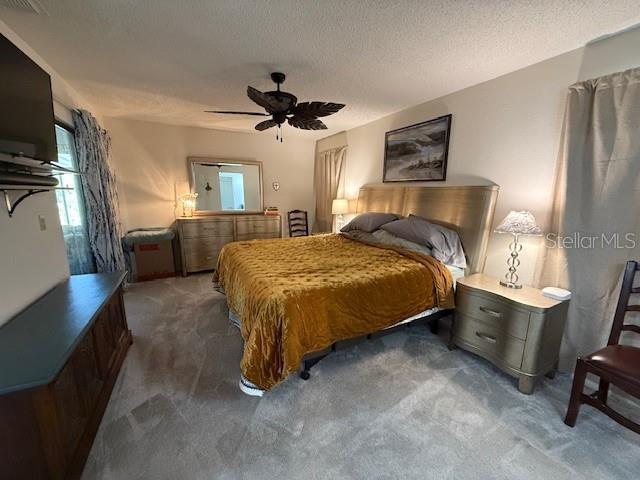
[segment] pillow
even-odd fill
[[[342,232],[342,234],[348,238],[355,239],[353,240],[358,240],[371,243],[378,243],[377,239],[374,237],[372,233],[359,230],[352,230],[348,232]]]
[[[466,269],[467,264],[463,249],[458,234],[454,231],[443,226],[432,223],[425,219],[411,214],[409,217],[391,222],[381,226],[382,229],[396,236],[412,242],[431,247],[433,252],[433,256],[444,264]]]
[[[341,232],[348,232],[354,230],[359,230],[370,233],[378,229],[381,225],[397,220],[401,216],[391,213],[379,213],[371,212],[369,213],[364,213],[357,216],[341,229]]]
[[[372,235],[375,238],[376,242],[381,244],[395,246],[426,255],[432,256],[432,249],[427,246],[412,242],[396,236],[382,229],[374,231]]]

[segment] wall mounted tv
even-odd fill
[[[54,116],[50,76],[18,48],[4,36],[0,35],[0,153],[28,157],[49,162],[57,162],[57,153]]]

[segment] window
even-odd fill
[[[95,272],[95,263],[90,248],[82,191],[81,179],[78,175],[63,173],[57,175],[61,189],[56,191],[57,203],[71,274],[78,274]],[[58,165],[74,170],[78,168],[73,130],[57,123],[55,128],[58,153]]]

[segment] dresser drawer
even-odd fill
[[[215,268],[218,255],[223,246],[233,240],[232,236],[185,238],[183,247],[186,266],[188,271],[195,271],[211,269]]]
[[[206,256],[199,257],[190,255],[185,255],[186,269],[189,272],[195,272],[207,270],[212,270],[216,268],[219,251],[215,251]]]
[[[480,354],[487,356],[494,360],[497,360],[513,368],[518,369],[521,367],[524,352],[525,342],[508,334],[505,330],[501,328],[494,322],[486,322],[467,315],[463,314],[456,310],[455,317],[455,337],[456,343],[460,342],[471,346],[478,350]]]
[[[190,255],[201,256],[210,254],[213,251],[218,251],[226,244],[233,241],[233,236],[217,236],[215,237],[187,238],[184,239],[184,248],[186,253]]]
[[[258,239],[267,239],[280,238],[279,232],[274,232],[270,233],[255,233],[239,235],[236,236],[237,241],[242,241]]]
[[[507,334],[523,340],[526,339],[529,325],[530,312],[528,310],[518,309],[506,302],[502,302],[494,297],[487,297],[465,292],[466,294],[457,296],[456,303],[456,312],[470,316],[496,328],[503,331]]]
[[[227,236],[233,236],[233,219],[218,219],[213,220],[190,222],[184,222],[182,226],[183,238],[192,238],[212,236],[218,236],[222,237]]]
[[[236,218],[236,234],[239,238],[242,235],[261,233],[272,233],[279,234],[280,230],[280,217],[275,218],[260,218],[244,219]]]

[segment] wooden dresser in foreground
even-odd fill
[[[223,246],[229,242],[236,241],[269,238],[278,238],[282,237],[281,215],[231,215],[225,214],[214,216],[202,216],[183,218],[178,218],[177,222],[180,242],[183,277],[189,273],[215,269],[218,255]]]
[[[0,479],[76,479],[80,477],[119,371],[132,340],[131,333],[127,325],[121,287],[125,273],[111,273],[73,276],[46,294],[0,329]]]
[[[557,366],[558,356],[564,329],[568,302],[562,302],[543,296],[540,290],[525,286],[521,289],[513,289],[501,286],[498,279],[482,274],[475,274],[458,280],[456,290],[456,305],[452,330],[451,344],[482,356],[507,373],[519,379],[518,388],[522,393],[531,394],[537,380],[544,375],[554,376]]]

